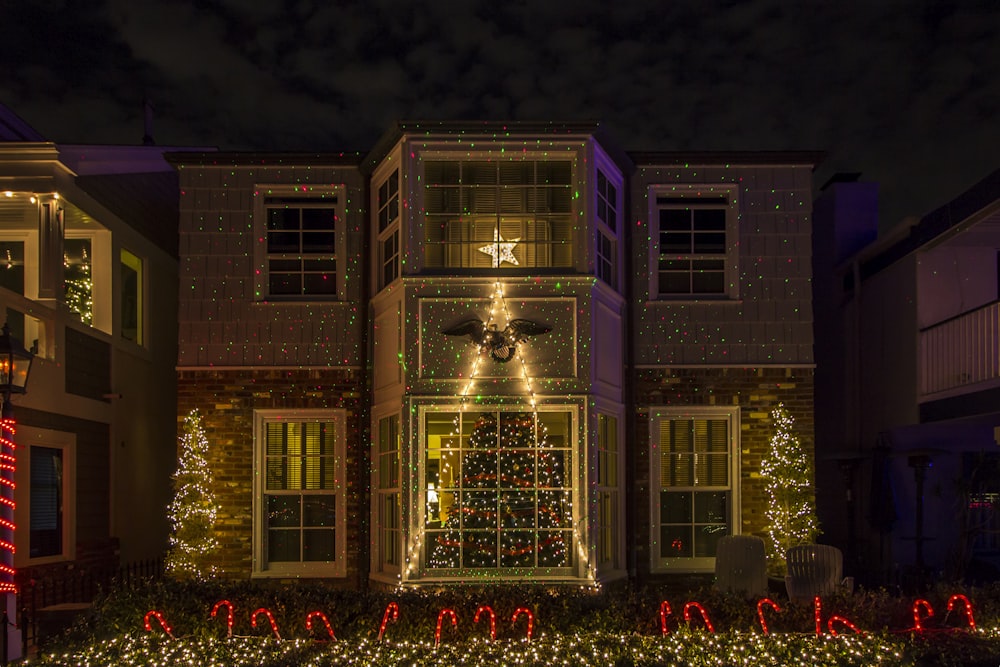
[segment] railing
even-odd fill
[[[920,333],[920,392],[922,396],[955,389],[986,381],[1000,379],[1000,300],[924,329]]]
[[[163,576],[163,559],[152,559],[128,564],[119,568],[80,569],[62,571],[23,585],[19,593],[19,623],[24,649],[37,648],[55,628],[44,628],[46,613],[55,612],[58,605],[66,605],[72,603],[90,603],[101,593],[117,588],[130,588],[140,586]]]

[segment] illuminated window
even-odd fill
[[[424,412],[424,454],[421,489],[424,493],[424,572],[431,577],[461,577],[478,572],[519,579],[529,573],[569,576],[576,561],[574,528],[578,519],[573,509],[574,471],[570,412],[540,411],[536,422],[534,413],[477,409],[469,412]]]
[[[276,187],[261,187],[257,199],[257,212],[262,222],[258,237],[259,241],[256,256],[261,268],[256,286],[258,298],[283,299],[305,299],[310,298],[337,299],[341,292],[340,280],[343,269],[343,236],[340,194],[335,190],[322,191],[315,189]]]
[[[400,242],[399,169],[393,171],[377,189],[378,245],[378,285],[379,289],[386,287],[399,276]]]
[[[425,211],[424,268],[501,269],[568,267],[573,265],[572,211],[573,207],[573,169],[570,161],[451,161],[425,160],[424,165],[424,205]]]
[[[93,321],[94,310],[93,293],[93,257],[92,240],[88,238],[65,238],[64,243],[64,300],[70,311],[76,314],[84,324],[91,325]]]
[[[24,295],[25,285],[25,241],[0,240],[0,287],[7,289],[17,294]]]
[[[738,449],[736,439],[738,432],[738,412],[734,410],[701,410],[690,408],[681,413],[656,412],[652,421],[651,439],[654,488],[652,508],[653,571],[688,571],[713,569],[718,539],[734,532],[737,525],[738,499]]]
[[[700,188],[693,187],[655,188],[651,194],[654,243],[654,267],[651,294],[660,298],[698,296],[703,297],[736,298],[735,266],[736,258],[736,197],[734,189],[708,187]]]
[[[257,464],[255,507],[255,575],[271,575],[308,574],[318,576],[343,576],[345,572],[344,441],[343,415],[337,411],[256,411],[256,438]]]
[[[143,264],[141,259],[126,250],[121,249],[120,278],[120,328],[122,337],[141,345],[143,340]]]
[[[379,532],[377,566],[380,571],[398,573],[402,560],[401,515],[400,496],[401,492],[400,473],[400,453],[401,440],[399,430],[399,415],[394,415],[378,420],[377,448],[375,460],[376,474],[376,488],[377,528]]]

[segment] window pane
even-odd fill
[[[331,561],[335,560],[335,531],[332,529],[311,529],[303,531],[303,553],[302,560],[306,562]]]
[[[663,558],[688,558],[692,556],[693,548],[691,534],[691,528],[688,526],[662,526],[660,532],[660,556]]]
[[[20,241],[2,241],[0,245],[0,286],[21,295],[24,293],[24,243]]]
[[[36,446],[31,446],[30,451],[31,486],[30,491],[30,530],[29,551],[32,558],[61,555],[63,551],[63,453],[61,449]]]
[[[300,561],[300,533],[296,530],[275,530],[273,529],[268,531],[268,541],[267,556],[269,562],[296,562]]]
[[[300,497],[296,495],[269,495],[267,498],[267,507],[268,525],[272,527],[299,527],[301,524],[300,507]]]
[[[142,260],[125,250],[122,249],[120,267],[121,278],[120,297],[120,330],[123,338],[142,344]]]
[[[694,518],[694,523],[725,524],[728,519],[728,492],[697,492],[693,494],[695,511]]]
[[[82,322],[88,325],[92,323],[93,315],[92,247],[90,239],[81,239],[65,238],[64,243],[64,301],[71,311],[77,313],[80,317]]]
[[[724,526],[697,526],[694,532],[695,545],[694,552],[695,557],[715,557],[717,552],[717,547],[719,539],[728,534],[728,529]]]
[[[660,518],[662,523],[691,523],[693,514],[692,511],[692,494],[689,492],[661,492],[660,497]]]

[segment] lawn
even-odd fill
[[[432,591],[346,592],[301,582],[284,587],[222,582],[198,583],[158,582],[137,589],[117,591],[96,602],[94,612],[27,662],[32,665],[230,666],[439,665],[878,665],[1000,665],[1000,588],[932,591],[918,599],[877,591],[841,594],[815,602],[793,604],[776,596],[771,603],[723,595],[708,588],[682,593],[665,589],[567,590],[537,586],[455,587]],[[968,613],[959,593],[969,597],[972,614]]]

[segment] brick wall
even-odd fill
[[[766,495],[764,483],[759,474],[761,460],[766,453],[773,433],[769,412],[780,402],[784,404],[795,421],[795,433],[811,458],[814,445],[813,370],[808,368],[688,368],[684,369],[643,369],[636,373],[635,397],[637,407],[634,426],[635,494],[633,499],[637,571],[640,576],[650,576],[650,408],[676,406],[740,406],[740,469],[742,533],[763,535],[766,524]]]
[[[367,417],[361,414],[364,383],[362,371],[339,369],[318,370],[187,370],[178,373],[178,434],[181,434],[183,418],[193,409],[199,409],[210,445],[209,462],[212,469],[219,511],[217,515],[217,537],[221,546],[212,562],[227,579],[248,579],[252,570],[253,437],[255,409],[346,409],[346,449],[347,575],[343,583],[352,588],[360,587],[367,576],[367,499],[369,480]]]

